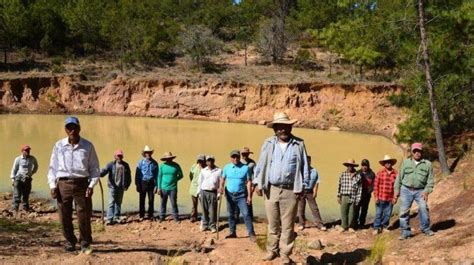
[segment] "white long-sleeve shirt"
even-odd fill
[[[98,158],[93,144],[84,138],[80,138],[79,144],[73,145],[68,142],[68,138],[61,139],[54,145],[51,157],[48,173],[48,184],[51,189],[55,188],[57,179],[64,177],[72,178],[77,177],[86,177],[90,178],[89,187],[92,188],[97,184],[100,174],[100,170]]]
[[[201,169],[198,182],[199,183],[198,188],[198,194],[199,194],[201,190],[216,191],[219,187],[220,179],[222,175],[222,171],[221,169],[217,167],[213,169],[212,170],[207,167],[202,169]]]

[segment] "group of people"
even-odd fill
[[[198,204],[201,203],[202,213],[200,225],[201,231],[217,232],[217,212],[219,200],[226,199],[230,233],[225,238],[236,238],[236,224],[242,214],[250,241],[256,242],[256,237],[253,225],[253,195],[263,196],[268,224],[267,254],[263,260],[272,260],[279,256],[284,263],[289,263],[296,236],[294,229],[297,218],[301,230],[306,228],[305,206],[307,202],[313,214],[315,226],[322,230],[326,230],[321,218],[316,200],[320,181],[318,171],[311,166],[311,158],[307,154],[304,141],[291,133],[296,120],[291,120],[285,112],[277,112],[267,126],[273,129],[274,135],[264,140],[257,163],[250,158],[251,151],[247,147],[229,152],[230,162],[222,168],[216,167],[214,155],[197,155],[196,163],[192,165],[189,175],[191,183],[189,191],[192,202],[191,222],[198,221]],[[60,140],[54,145],[48,171],[48,182],[52,199],[57,199],[58,211],[66,243],[65,251],[74,251],[78,242],[83,252],[91,252],[91,225],[93,189],[100,177],[108,176],[108,198],[107,225],[120,222],[121,206],[124,193],[132,183],[132,174],[129,164],[124,161],[124,152],[118,149],[114,154],[114,159],[101,170],[93,144],[80,136],[81,127],[77,117],[68,117],[65,121],[66,138]],[[347,168],[340,176],[337,194],[337,200],[341,207],[341,225],[343,230],[364,226],[372,193],[376,203],[376,215],[374,223],[374,234],[388,227],[393,205],[400,199],[400,226],[402,231],[400,239],[406,239],[412,235],[409,225],[409,211],[414,200],[418,204],[422,232],[431,236],[427,203],[428,195],[433,189],[433,175],[431,163],[422,158],[422,144],[416,143],[411,146],[412,157],[404,160],[399,173],[393,168],[397,161],[387,155],[379,162],[383,168],[376,174],[372,171],[368,160],[362,160],[360,171],[355,170],[358,166],[352,158],[342,164]],[[160,159],[163,163],[158,163],[153,157],[154,150],[146,145],[142,152],[142,157],[136,168],[134,181],[139,197],[139,218],[145,220],[145,202],[148,196],[147,219],[154,219],[154,198],[156,193],[162,198],[158,221],[165,220],[168,199],[171,203],[173,220],[180,223],[177,200],[178,184],[184,175],[180,165],[173,160],[177,157],[170,152],[164,153]],[[11,175],[14,187],[13,208],[17,211],[21,200],[25,209],[29,209],[28,199],[31,188],[31,179],[38,169],[37,161],[30,153],[31,147],[26,145],[21,148],[22,154],[15,159]],[[72,223],[73,200],[79,224],[80,238],[76,239]]]

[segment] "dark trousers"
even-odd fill
[[[235,208],[239,208],[241,213],[242,213],[245,224],[249,235],[255,235],[253,224],[250,216],[248,210],[247,197],[247,193],[245,192],[231,193],[226,190],[225,194],[227,199],[227,204],[229,219],[229,227],[231,235],[236,233]]]
[[[369,205],[371,198],[371,194],[369,193],[362,193],[361,201],[360,202],[358,206],[355,206],[354,218],[354,222],[357,226],[361,227],[365,225],[367,213],[368,211]]]
[[[192,200],[192,205],[191,220],[193,221],[197,220],[198,214],[198,206],[199,198],[194,196],[191,196]]]
[[[164,219],[166,214],[167,202],[169,197],[172,208],[172,212],[174,220],[179,220],[178,212],[177,197],[177,190],[161,190],[161,204],[160,215],[160,219]]]
[[[29,210],[29,197],[31,190],[31,180],[21,181],[19,179],[15,179],[14,183],[14,188],[12,206],[14,210],[18,210],[20,202],[22,202],[24,210]]]
[[[59,180],[57,186],[58,190],[57,201],[59,215],[63,230],[63,234],[66,240],[72,244],[76,244],[78,241],[74,233],[73,220],[72,216],[73,210],[73,200],[78,220],[80,236],[79,239],[81,246],[87,246],[92,242],[91,229],[92,201],[91,197],[85,197],[86,191],[89,184],[87,178],[73,178],[66,180]]]
[[[154,212],[154,194],[155,182],[153,181],[142,181],[139,185],[139,215],[142,219],[143,218],[145,214],[145,201],[147,195],[148,197],[148,218],[153,218]]]
[[[217,191],[210,191],[202,190],[201,193],[201,200],[203,212],[202,225],[205,228],[211,229],[216,228],[217,216],[218,201],[217,200]]]
[[[299,200],[298,205],[298,214],[299,224],[303,226],[307,220],[305,215],[305,211],[306,203],[307,202],[310,208],[313,215],[314,221],[317,227],[321,227],[324,225],[323,224],[318,206],[314,197],[313,196],[313,192],[307,191],[306,191],[303,197]]]

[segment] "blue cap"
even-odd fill
[[[75,124],[79,126],[80,126],[79,119],[75,117],[71,116],[69,117],[67,117],[65,121],[65,125],[71,124]]]

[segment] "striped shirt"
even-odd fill
[[[376,199],[376,200],[387,201],[392,201],[394,197],[394,188],[395,180],[398,174],[398,172],[394,169],[390,172],[385,168],[384,168],[378,172],[374,183],[374,195]]]
[[[341,175],[339,181],[337,197],[339,198],[342,196],[349,196],[350,200],[348,202],[357,204],[359,203],[361,199],[362,189],[362,184],[361,177],[357,172],[351,173],[347,171],[344,171]]]
[[[48,183],[51,189],[55,188],[57,179],[64,177],[76,178],[85,177],[90,178],[89,188],[93,188],[99,179],[100,173],[99,161],[93,144],[84,138],[80,138],[78,144],[74,145],[69,143],[68,138],[61,139],[54,145],[50,162],[48,174]]]

